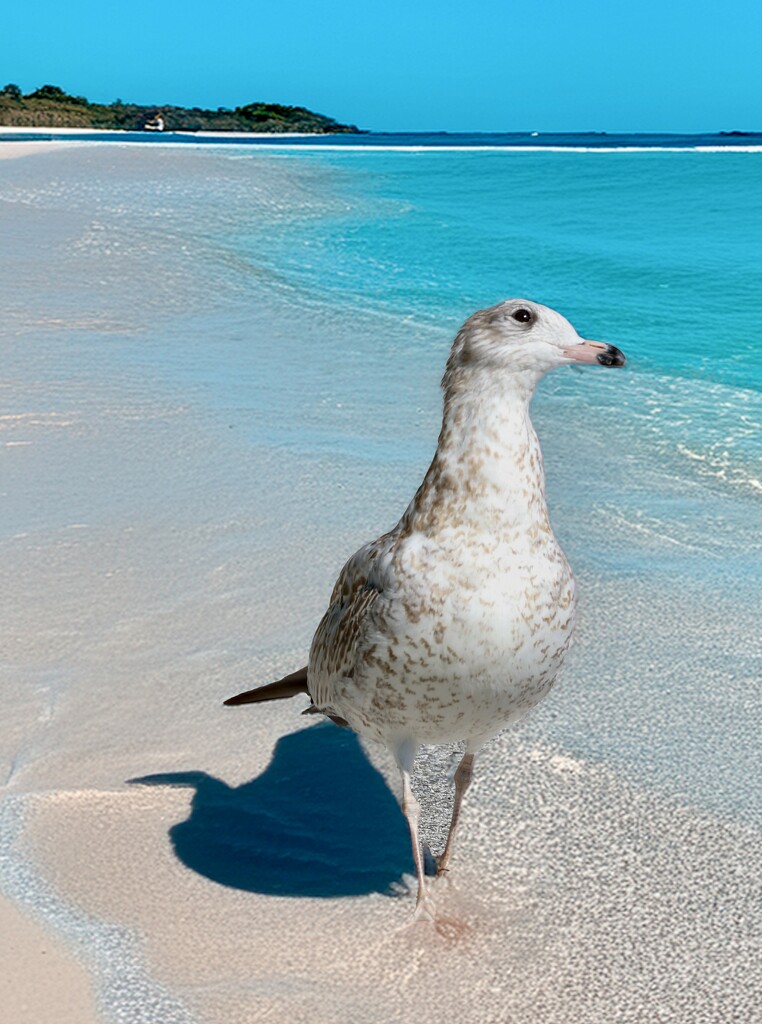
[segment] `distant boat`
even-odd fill
[[[143,127],[143,131],[156,131],[161,132],[165,130],[165,122],[163,118],[160,114],[158,114],[144,122]]]

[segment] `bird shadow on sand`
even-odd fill
[[[202,771],[155,774],[129,780],[133,784],[179,786],[195,788],[189,819],[173,825],[168,832],[176,855],[187,867],[224,886],[270,895],[316,897],[358,896],[375,892],[389,892],[402,873],[413,870],[407,826],[397,802],[379,772],[371,765],[354,734],[326,722],[281,737],[263,774],[235,788]]]

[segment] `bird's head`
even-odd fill
[[[625,365],[625,356],[620,350],[607,343],[583,339],[565,317],[550,308],[526,299],[508,299],[492,307],[476,312],[463,324],[452,345],[443,382],[445,389],[462,384],[469,387],[477,374],[483,381],[485,373],[497,381],[509,374],[531,390],[542,375],[552,369],[571,363],[590,363],[608,367]]]

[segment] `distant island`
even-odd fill
[[[251,103],[231,109],[221,107],[213,110],[165,105],[144,106],[117,100],[108,105],[91,103],[84,97],[71,95],[55,85],[45,85],[24,96],[18,86],[11,83],[0,90],[0,126],[29,127],[54,127],[138,131],[198,131],[288,133],[356,133],[360,130],[354,125],[346,125],[305,108],[260,102]]]

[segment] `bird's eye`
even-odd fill
[[[513,319],[519,322],[526,323],[532,321],[532,314],[529,309],[519,308],[511,314]]]

